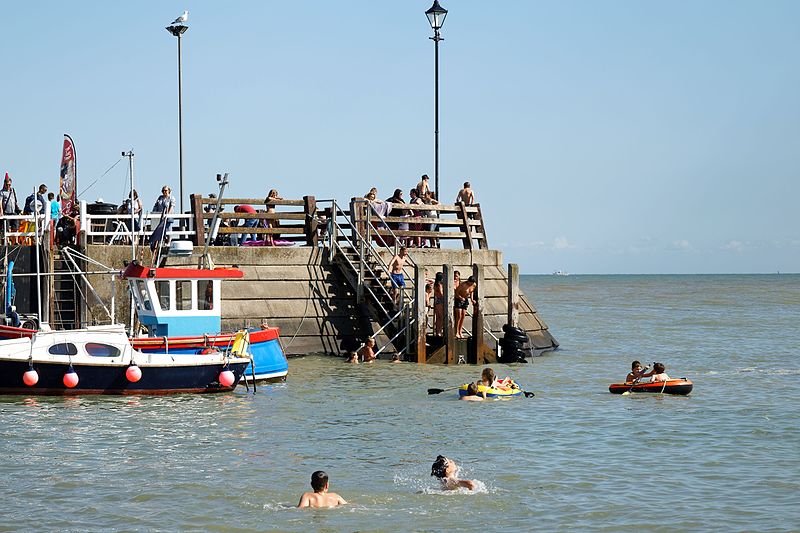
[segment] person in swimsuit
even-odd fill
[[[472,206],[474,202],[474,194],[471,188],[470,182],[464,182],[463,187],[459,192],[456,199],[455,203],[457,204],[463,201],[466,206]]]
[[[652,383],[669,381],[671,378],[666,374],[665,369],[665,365],[661,363],[654,363],[652,372],[646,375],[650,376],[650,378]]]
[[[443,319],[444,303],[443,280],[443,272],[437,272],[435,277],[433,290],[434,300],[433,308],[434,310],[434,334],[437,336],[443,336]]]
[[[460,396],[460,400],[469,401],[484,401],[484,396],[478,393],[478,383],[470,383],[467,387],[466,395]]]
[[[377,359],[374,349],[376,344],[374,338],[370,337],[367,340],[364,346],[363,346],[357,351],[357,355],[361,357],[362,361],[365,363],[369,363]]]
[[[466,311],[470,303],[475,304],[472,295],[476,287],[476,283],[474,277],[470,276],[465,282],[459,284],[454,293],[454,317],[456,321],[455,328],[456,338],[462,338],[461,333],[466,314]]]
[[[403,271],[407,255],[407,251],[405,247],[401,247],[397,255],[393,257],[389,264],[390,273],[392,285],[392,295],[394,306],[397,307],[399,296],[399,290],[406,287]]]
[[[351,364],[359,364],[359,356],[357,352],[356,351],[353,351],[349,352],[348,357],[345,361],[346,363]]]
[[[631,383],[638,382],[642,378],[644,374],[650,367],[642,367],[642,364],[637,360],[633,360],[631,367],[631,371],[626,377],[626,383]]]
[[[447,490],[453,490],[462,487],[472,491],[476,489],[476,483],[472,480],[460,479],[457,477],[458,467],[455,462],[439,454],[431,469],[431,475],[437,478],[441,483],[443,488]]]
[[[327,474],[323,471],[315,471],[311,477],[311,484],[314,492],[307,492],[302,495],[297,507],[300,508],[312,508],[335,507],[348,502],[336,493],[328,492],[329,484],[329,479]]]

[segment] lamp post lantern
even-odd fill
[[[167,31],[177,38],[178,68],[178,106],[179,132],[179,201],[180,213],[183,213],[183,201],[184,197],[183,182],[183,153],[182,130],[182,66],[181,39],[182,35],[188,30],[188,26],[179,21],[182,17],[185,21],[185,15],[176,20],[176,22],[166,27]]]
[[[435,191],[437,200],[440,200],[439,189],[439,136],[438,113],[438,51],[439,41],[443,40],[440,34],[440,30],[442,27],[448,11],[440,6],[438,0],[434,0],[433,5],[425,13],[434,32],[434,36],[428,38],[434,41],[435,45],[435,166],[434,170],[435,184]]]

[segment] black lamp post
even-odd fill
[[[179,201],[180,213],[183,213],[183,201],[184,197],[183,182],[183,154],[182,131],[182,73],[181,50],[181,40],[182,34],[188,30],[188,26],[180,22],[178,22],[166,27],[167,31],[177,38],[178,62],[178,107],[179,129],[179,192],[180,196]]]
[[[440,34],[441,29],[448,11],[440,6],[438,0],[434,0],[433,5],[425,13],[434,32],[434,36],[429,38],[435,42],[435,167],[434,171],[435,177],[435,191],[437,200],[440,200],[439,189],[439,137],[438,114],[438,49],[439,41],[443,40]]]

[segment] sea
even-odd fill
[[[560,344],[560,349],[535,356],[529,364],[492,365],[499,377],[511,376],[535,397],[481,402],[458,402],[456,390],[429,395],[428,388],[446,389],[479,378],[482,367],[378,363],[350,366],[335,357],[312,354],[291,359],[287,382],[224,394],[159,397],[0,397],[0,531],[205,531],[378,532],[417,531],[800,531],[800,275],[573,275],[569,276],[522,276],[522,287]],[[664,363],[669,376],[691,378],[695,388],[689,396],[608,393],[608,385],[623,380],[633,360]],[[315,470],[328,472],[331,488],[350,503],[335,509],[295,509]],[[430,466],[440,453],[460,465],[459,477],[476,480],[477,490],[444,491],[430,475]]]

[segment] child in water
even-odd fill
[[[460,396],[460,400],[469,401],[483,401],[485,396],[480,395],[478,391],[478,385],[475,383],[470,383],[467,387],[466,395]]]
[[[476,489],[476,482],[472,480],[462,480],[457,478],[458,467],[455,462],[439,454],[431,469],[431,476],[435,476],[441,483],[444,489],[449,490],[453,490],[462,487],[472,491]]]

